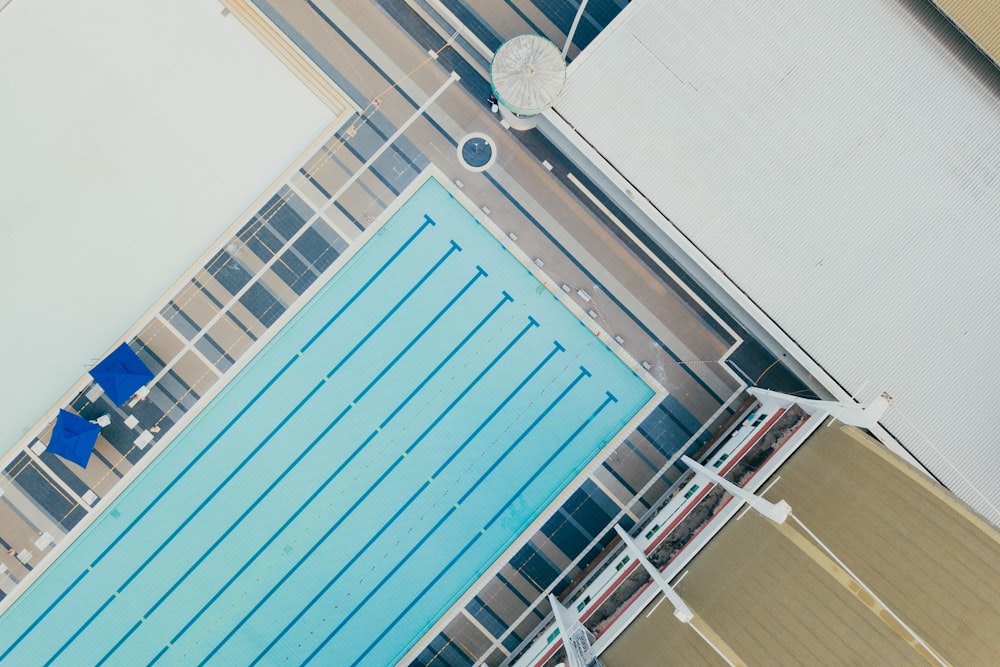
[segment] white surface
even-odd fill
[[[1000,523],[1000,461],[995,452],[1000,423],[992,391],[1000,366],[995,340],[1000,316],[998,248],[1000,244],[1000,99],[975,76],[964,61],[893,0],[802,3],[787,0],[754,4],[698,0],[675,3],[635,0],[574,63],[557,110],[737,285],[843,386],[863,403],[886,390],[896,402],[880,422],[972,507]]]
[[[14,1],[0,13],[0,196],[0,305],[3,309],[0,345],[7,359],[0,386],[4,415],[0,423],[0,452],[5,451],[71,387],[166,290],[333,119],[327,109],[233,18],[222,18],[218,2],[197,0],[95,0],[90,2]]]
[[[144,449],[152,441],[154,436],[152,434],[149,430],[143,430],[140,434],[134,441],[135,446],[140,449]]]
[[[563,90],[566,79],[566,64],[559,50],[551,41],[536,35],[519,35],[508,40],[499,47],[491,63],[490,77],[492,85],[501,104],[518,114],[534,114],[549,108]]]
[[[34,542],[36,548],[41,551],[49,547],[53,543],[53,539],[52,535],[44,531],[39,538]]]

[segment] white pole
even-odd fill
[[[756,511],[778,524],[784,523],[791,512],[790,506],[783,500],[776,503],[772,503],[730,482],[684,455],[681,460],[699,474],[706,476],[713,482],[721,486],[733,496],[753,507]]]
[[[676,592],[658,569],[646,558],[644,553],[625,530],[615,523],[614,529],[632,554],[640,563],[674,607],[674,616],[683,623],[690,623],[693,618],[693,613],[683,600]]]
[[[563,59],[565,60],[569,49],[572,43],[572,40],[579,23],[581,19],[588,0],[582,0],[568,34],[565,45],[562,52]]]

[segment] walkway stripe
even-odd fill
[[[292,567],[264,596],[230,631],[200,664],[205,665],[222,647],[251,617],[315,551],[333,532],[340,524],[339,520],[335,525],[330,528]],[[417,439],[408,451],[412,450],[448,412],[452,410],[466,394],[470,392],[482,379],[517,343],[531,329],[539,325],[534,319],[529,317],[529,322],[494,358],[470,383],[463,391],[428,428]],[[365,440],[355,451],[351,458],[363,449],[369,440]],[[407,402],[420,390],[424,382],[406,398]],[[398,414],[398,407],[388,419]],[[350,461],[346,461],[337,472],[345,466]],[[505,291],[505,299],[511,299]],[[444,363],[435,369],[435,374]]]
[[[60,647],[45,664],[46,667],[59,657],[100,614],[117,595],[133,582],[145,569],[183,530],[274,437],[299,411],[316,393],[395,313],[436,271],[453,253],[462,250],[454,241],[450,241],[449,248],[399,300],[337,364],[328,374],[315,385],[277,425],[273,428],[184,520],[117,589],[116,593],[112,596],[81,625]],[[344,413],[350,409],[345,407]]]
[[[273,385],[298,359],[300,355],[295,355],[265,384],[235,416],[180,472],[122,531],[70,585],[0,654],[0,661],[4,660],[48,615],[82,580],[92,569],[104,559],[159,502],[166,494],[189,473],[202,458],[257,402]],[[328,321],[319,333],[311,339],[303,349],[307,349],[332,323],[342,315],[373,282],[375,278],[384,272],[412,242],[415,238],[427,228],[436,224],[429,216],[425,216],[425,221],[373,275]]]
[[[549,457],[486,523],[463,548],[434,578],[384,629],[379,635],[351,665],[358,665],[371,651],[441,578],[502,516],[509,508],[537,478],[609,404],[617,400],[608,392],[607,397],[591,414]],[[302,666],[312,661],[325,646],[343,627],[362,606],[358,605],[320,644],[302,663]],[[475,491],[478,486],[514,449],[518,443],[514,442],[494,463],[489,471],[476,482],[462,497],[456,505],[462,504]],[[558,402],[570,392],[575,385],[590,373],[581,366],[581,372],[573,381],[546,409],[529,429],[533,428]],[[455,510],[454,506],[446,514],[403,559],[404,563],[432,535]],[[396,572],[387,573],[369,596],[382,587]]]
[[[478,279],[487,274],[482,268],[477,266],[477,272],[438,312],[384,368],[340,414],[322,430],[320,434],[274,479],[240,515],[171,586],[140,618],[133,626],[101,659],[96,665],[103,665],[111,656],[156,610],[186,579],[269,495],[280,483],[327,435],[371,388],[456,304],[468,291]]]
[[[355,554],[314,596],[284,627],[279,633],[257,656],[251,663],[251,667],[261,661],[265,655],[315,604],[394,523],[420,496],[431,484],[460,454],[528,384],[557,353],[565,350],[557,341],[553,348],[532,370],[493,410],[409,498]],[[333,527],[334,531],[383,482],[405,457],[400,455],[380,476],[352,505]],[[520,435],[514,446],[522,440],[547,413],[548,409]],[[355,612],[372,596],[373,591],[355,607]],[[473,485],[474,489],[482,481],[482,477]],[[452,509],[456,509],[463,501],[459,501]]]
[[[158,661],[168,649],[180,639],[186,632],[278,537],[329,485],[353,460],[367,445],[373,438],[374,434],[360,444],[342,464],[328,477],[326,481],[307,498],[299,507],[272,535],[187,622],[152,660],[150,666]],[[424,385],[434,377],[487,323],[506,303],[514,301],[507,292],[503,292],[503,297],[458,344],[401,403],[393,412],[394,415],[413,399]],[[389,422],[388,418],[383,426]]]

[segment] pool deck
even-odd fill
[[[500,125],[466,79],[446,90],[427,113],[410,124],[400,139],[329,206],[329,199],[444,80],[462,58],[447,48],[434,59],[384,12],[374,7],[298,2],[274,3],[284,21],[302,36],[322,70],[337,62],[336,82],[363,111],[342,132],[332,128],[234,223],[231,236],[210,250],[126,336],[158,375],[149,399],[121,410],[107,404],[85,378],[68,392],[65,403],[89,418],[108,412],[114,418],[87,470],[63,465],[35,446],[48,440],[46,418],[6,457],[1,510],[10,514],[0,538],[29,560],[4,555],[0,592],[17,593],[37,576],[37,564],[50,561],[129,483],[272,334],[282,316],[304,302],[312,285],[431,163],[479,212],[485,212],[553,284],[570,288],[568,299],[612,336],[620,336],[632,363],[647,362],[674,402],[662,410],[659,430],[638,429],[587,477],[588,494],[597,493],[607,522],[638,519],[666,489],[677,472],[672,461],[727,420],[741,399],[744,382],[725,362],[741,338],[686,285],[638,246],[622,244],[620,226],[572,178],[572,167],[555,152],[543,159]],[[496,578],[482,582],[479,596],[444,622],[447,636],[496,663],[548,612],[543,593],[578,573],[590,562],[584,557],[607,540],[600,528],[582,529],[588,541],[571,549],[554,537],[555,525],[526,538],[531,556],[500,566]],[[456,141],[472,131],[489,135],[498,151],[497,162],[484,173],[468,172],[458,161]],[[574,496],[561,524],[577,525],[595,506]],[[485,602],[503,623],[502,631],[478,611]],[[153,440],[140,448],[134,441],[147,430]],[[431,652],[447,651],[448,639]],[[27,495],[20,484],[31,478]]]

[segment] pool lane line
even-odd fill
[[[214,551],[265,499],[280,483],[326,436],[381,378],[426,334],[472,287],[481,278],[488,274],[477,264],[475,274],[438,312],[355,398],[309,444],[257,497],[231,524],[170,587],[139,619],[127,632],[96,664],[99,667],[145,623],[160,606]]]
[[[610,392],[606,392],[606,398],[591,414],[549,457],[525,482],[472,538],[466,545],[418,594],[385,628],[356,660],[351,667],[357,666],[408,612],[412,609],[427,592],[433,588],[444,574],[460,560],[465,554],[493,525],[542,473],[579,435],[610,403],[617,403],[618,399]],[[305,665],[314,657],[332,637],[332,633],[301,664]],[[453,507],[449,512],[458,508]]]
[[[43,665],[47,667],[67,649],[75,640],[104,610],[114,599],[142,573],[145,569],[179,534],[277,434],[313,396],[406,302],[437,270],[451,255],[462,248],[451,239],[448,249],[425,273],[340,361],[298,403],[243,459],[184,520],[107,599],[60,647]]]
[[[584,367],[580,365],[578,375],[572,380],[501,454],[493,462],[487,469],[425,534],[368,593],[330,632],[318,646],[302,661],[302,665],[309,663],[344,627],[365,605],[415,554],[481,485],[534,430],[560,402],[564,400],[583,379],[591,377],[591,373]],[[364,653],[356,660],[354,664],[361,660],[378,642],[387,631],[383,631],[379,638],[370,644]],[[474,541],[485,532],[485,528],[475,534]],[[578,428],[570,438],[574,437],[582,429]],[[496,513],[491,522],[503,512]],[[387,627],[395,625],[395,621]],[[256,659],[251,665],[256,664]]]
[[[397,463],[416,447],[473,388],[477,385],[530,330],[539,326],[538,322],[529,316],[528,322],[487,365],[414,441],[403,453]],[[305,562],[343,522],[345,515],[326,531],[319,539],[264,595],[222,639],[202,661],[200,665],[206,664],[228,641],[270,598]],[[381,430],[380,426],[355,452],[359,451]],[[419,387],[406,399],[408,400],[418,391]],[[505,297],[510,298],[505,291]]]
[[[493,317],[504,305],[515,300],[504,290],[503,297],[430,373],[401,403],[376,431],[366,438],[336,470],[300,506],[272,535],[186,623],[149,663],[151,665],[158,661],[168,649],[180,639],[186,632],[278,537],[339,475],[368,444],[383,427],[419,393],[426,384],[442,370],[445,366]],[[538,323],[531,321],[515,338],[499,356],[502,357],[524,335]]]
[[[487,277],[488,273],[480,266],[476,264],[476,273],[466,284],[430,322],[382,369],[357,395],[352,401],[352,405],[360,401],[409,351],[427,332],[472,286],[479,278]]]
[[[111,551],[158,503],[245,414],[302,355],[297,353],[281,368],[221,430],[122,531],[70,584],[0,655],[0,661],[4,660],[47,616],[82,580],[85,576],[107,556]],[[323,332],[351,306],[362,293],[368,289],[373,283],[426,228],[437,224],[426,214],[424,221],[406,240],[329,320],[322,329]],[[303,352],[314,343],[318,336],[314,336],[299,352]]]
[[[496,417],[558,353],[566,349],[555,340],[553,348],[519,383],[439,466],[375,533],[356,552],[292,619],[288,622],[275,638],[262,650],[250,664],[252,667],[260,662],[268,651],[286,634],[395,522],[448,467],[477,437]],[[416,446],[415,442],[411,447],[393,462],[345,512],[331,528],[331,534],[374,492],[405,458],[408,453]],[[521,442],[554,405],[553,402],[514,442],[514,447]],[[358,606],[362,605],[370,596],[369,594]],[[557,403],[568,389],[556,399]],[[569,386],[574,386],[579,379]],[[479,484],[478,480],[473,488]]]
[[[437,224],[429,215],[424,215],[424,221],[399,247],[380,267],[377,271],[369,277],[348,301],[343,304],[306,343],[299,351],[303,353],[309,349],[346,310],[354,303],[409,246],[420,234],[428,228]],[[363,246],[354,257],[359,255],[364,250]]]

